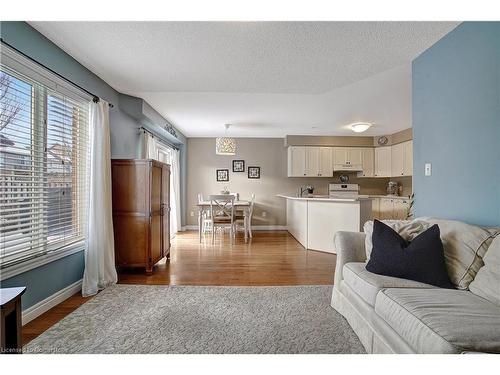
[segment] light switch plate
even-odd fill
[[[432,168],[431,163],[425,163],[425,176],[431,176],[432,174]]]

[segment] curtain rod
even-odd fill
[[[179,147],[176,146],[162,137],[147,129],[141,126],[142,127],[138,128],[144,132],[149,133],[150,135],[159,139],[170,147],[176,150],[180,150]]]
[[[65,77],[33,58],[21,51],[7,42],[2,38],[0,38],[1,43],[7,46],[31,61],[41,66],[57,76],[65,81],[69,83],[93,97],[93,102],[97,104],[100,100],[99,96],[96,95],[79,85]],[[115,106],[111,103],[108,103],[109,107],[113,108]]]

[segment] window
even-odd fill
[[[88,148],[88,116],[89,98],[55,76],[9,50],[5,51],[2,45],[2,59],[0,75],[0,259],[2,268],[55,251],[63,249],[72,244],[80,243],[84,238],[86,227],[87,169],[89,155]]]

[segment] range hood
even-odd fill
[[[361,164],[334,164],[333,169],[333,171],[350,171],[354,172],[363,171],[363,168]]]

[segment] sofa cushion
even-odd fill
[[[387,276],[377,275],[366,270],[366,264],[362,262],[352,262],[344,265],[343,270],[343,274],[344,282],[362,299],[371,306],[375,306],[376,297],[378,292],[382,289],[387,288],[435,288],[434,286],[416,281]]]
[[[489,247],[483,259],[484,266],[480,268],[476,276],[469,286],[470,291],[500,306],[500,234],[494,240]]]
[[[401,278],[408,279],[445,288],[454,288],[448,276],[445,263],[443,246],[440,236],[440,231],[438,225],[434,225],[419,235],[409,242],[405,240],[395,231],[390,227],[375,219],[372,242],[373,246],[371,257],[366,266],[367,270],[376,274]]]
[[[375,307],[376,313],[383,319],[418,353],[460,353],[466,351],[491,352],[500,352],[500,307],[468,291],[436,288],[432,289],[400,289],[383,289],[377,296]]]
[[[450,278],[454,285],[459,289],[467,289],[479,270],[484,264],[482,259],[491,243],[495,237],[500,232],[500,228],[485,228],[458,221],[430,218],[419,218],[424,220],[432,225],[436,224],[440,227],[441,237],[444,248],[446,264]]]
[[[426,230],[431,227],[430,223],[423,221],[419,219],[413,220],[382,220],[382,222],[390,227],[398,233],[402,237],[407,241],[411,241],[418,235]],[[365,245],[366,257],[369,261],[373,245],[372,240],[374,221],[367,221],[364,225],[365,241]]]

